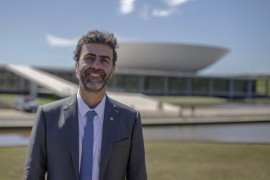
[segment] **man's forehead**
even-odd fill
[[[109,52],[112,52],[112,49],[109,45],[97,43],[90,43],[82,45],[82,51],[102,51],[107,52],[105,51]]]

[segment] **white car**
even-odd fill
[[[13,103],[14,108],[21,111],[30,112],[36,112],[38,108],[39,104],[38,106],[37,100],[30,96],[23,96],[15,100],[14,105]]]

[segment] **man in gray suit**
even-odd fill
[[[90,31],[79,39],[74,55],[74,59],[76,63],[76,75],[79,80],[79,89],[77,93],[70,97],[39,107],[36,117],[37,117],[31,133],[27,155],[25,163],[25,173],[24,178],[28,180],[40,180],[46,178],[52,180],[80,180],[84,179],[95,180],[147,180],[144,146],[141,122],[140,113],[116,101],[109,98],[106,94],[107,85],[114,72],[117,58],[117,40],[113,34],[100,31]],[[91,144],[87,134],[91,131],[86,128],[88,122],[92,122],[91,127],[92,136]],[[88,113],[93,111],[92,121],[89,121]],[[90,162],[86,167],[85,162],[89,159]],[[85,144],[90,143],[87,147]]]

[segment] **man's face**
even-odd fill
[[[108,46],[103,44],[91,43],[89,44],[84,44],[82,47],[79,61],[76,67],[76,74],[79,79],[80,83],[80,86],[89,92],[98,92],[104,88],[109,82],[115,69],[115,67],[113,64],[113,50]]]

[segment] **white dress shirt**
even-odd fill
[[[93,165],[92,176],[92,180],[98,180],[99,178],[100,161],[101,149],[102,134],[103,128],[104,111],[105,109],[106,96],[104,96],[102,100],[94,109],[90,109],[89,107],[84,101],[80,95],[79,90],[77,93],[78,111],[78,115],[79,135],[79,170],[80,168],[81,161],[82,147],[82,142],[84,135],[84,128],[86,124],[87,120],[87,115],[86,115],[89,110],[94,110],[97,114],[94,118],[93,124],[94,126],[94,136],[93,155]]]

